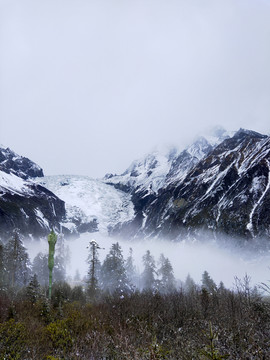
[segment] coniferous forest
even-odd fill
[[[148,249],[143,257],[143,269],[141,273],[137,271],[134,261],[132,247],[125,259],[119,243],[113,243],[103,262],[99,261],[99,246],[95,241],[91,241],[88,248],[88,272],[82,280],[78,272],[73,279],[66,279],[66,271],[68,252],[62,237],[58,238],[54,261],[52,296],[48,298],[48,287],[49,275],[47,254],[38,253],[32,263],[19,235],[16,231],[9,241],[0,245],[0,269],[1,273],[0,294],[0,359],[152,359],[268,359],[270,351],[270,306],[267,296],[262,295],[260,288],[251,287],[248,275],[241,279],[235,278],[235,289],[227,289],[222,282],[217,285],[206,270],[202,275],[201,281],[197,284],[188,274],[186,279],[175,279],[173,268],[169,260],[162,253],[157,261]]]

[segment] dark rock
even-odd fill
[[[24,179],[27,179],[33,177],[44,177],[43,170],[39,166],[27,158],[21,156],[17,154],[8,148],[4,149],[5,148],[0,148],[0,170],[1,170],[9,174],[13,174]]]

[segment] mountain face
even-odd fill
[[[228,134],[221,128],[210,136],[198,137],[196,141],[182,151],[172,148],[162,152],[155,151],[136,161],[121,175],[107,174],[103,180],[97,180],[80,176],[61,176],[43,177],[42,169],[31,161],[17,155],[8,149],[0,148],[1,159],[0,164],[0,229],[2,237],[7,238],[14,228],[19,228],[22,235],[38,237],[47,235],[51,228],[58,230],[62,225],[64,233],[77,236],[81,233],[98,231],[104,234],[116,235],[128,238],[164,237],[176,240],[203,229],[215,233],[224,233],[232,237],[254,238],[261,236],[270,237],[270,137],[251,131],[241,129],[233,134]]]
[[[240,129],[234,136],[225,139],[215,146],[210,144],[206,139],[199,139],[199,145],[195,142],[192,147],[203,149],[198,157],[187,148],[172,160],[170,169],[165,178],[164,185],[155,193],[149,194],[137,188],[131,189],[132,198],[135,204],[136,216],[134,220],[114,229],[114,233],[131,234],[136,237],[155,236],[164,236],[175,239],[197,230],[202,229],[225,233],[231,236],[242,236],[246,238],[260,236],[269,236],[270,222],[270,214],[268,210],[270,205],[270,138],[252,131]]]
[[[9,174],[13,174],[25,180],[31,178],[36,177],[40,177],[44,176],[43,171],[39,166],[27,158],[21,156],[17,154],[8,148],[0,147],[0,170]]]
[[[182,151],[180,151],[175,147],[154,151],[141,159],[134,161],[126,171],[121,175],[117,175],[107,174],[104,178],[106,183],[124,191],[139,194],[145,197],[153,194],[157,194],[160,189],[165,187],[171,183],[177,182],[187,174],[188,170],[192,167],[218,144],[230,136],[223,128],[216,128],[211,134],[210,136],[204,137],[202,136],[196,139],[195,142]]]
[[[134,162],[122,175],[106,175],[104,179],[106,183],[131,194],[131,198],[135,208],[135,216],[133,220],[125,224],[119,224],[113,229],[112,233],[119,233],[125,236],[146,236],[145,229],[150,205],[156,202],[163,193],[165,189],[172,189],[178,185],[187,175],[190,170],[203,158],[225,139],[231,137],[223,128],[216,128],[210,135],[198,137],[190,146],[181,151],[174,148],[170,149],[165,153],[154,152],[149,154],[144,158]],[[165,211],[162,207],[159,211]],[[155,225],[160,228],[159,224]]]
[[[38,237],[47,235],[51,228],[59,228],[59,223],[65,215],[65,209],[64,202],[47,189],[35,183],[30,177],[43,176],[43,172],[41,168],[30,160],[26,158],[19,156],[9,149],[0,148],[0,228],[1,236],[4,240],[9,238],[15,228],[19,229],[21,235],[28,236]]]
[[[49,189],[65,202],[66,211],[66,215],[61,224],[65,227],[69,229],[71,233],[76,234],[87,232],[94,232],[98,231],[107,236],[109,231],[117,225],[125,223],[134,218],[134,208],[131,199],[131,195],[106,184],[103,181],[92,179],[86,176],[70,176],[64,175],[62,176],[50,176],[39,179],[38,182]]]

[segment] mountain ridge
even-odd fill
[[[241,129],[233,133],[227,133],[223,128],[218,128],[213,135],[197,137],[194,142],[181,151],[174,146],[161,153],[157,150],[134,162],[120,175],[107,174],[103,179],[92,179],[88,177],[65,176],[44,177],[42,169],[30,160],[19,156],[9,149],[0,148],[0,228],[5,237],[15,227],[21,228],[24,235],[44,236],[51,227],[58,232],[62,226],[64,234],[77,236],[81,233],[99,231],[106,234],[128,238],[165,237],[174,240],[180,240],[201,230],[211,231],[213,234],[222,233],[232,237],[254,238],[263,236],[269,238],[270,234],[270,216],[267,209],[270,205],[270,137],[251,130]],[[32,178],[33,170],[36,177]]]
[[[269,236],[270,218],[266,209],[270,204],[270,183],[269,166],[270,142],[269,137],[249,130],[240,129],[234,136],[223,141],[198,162],[192,166],[184,177],[179,179],[178,183],[171,184],[160,190],[159,194],[141,207],[141,224],[136,226],[131,223],[123,226],[123,232],[133,232],[133,236],[143,237],[148,236],[165,236],[173,239],[182,237],[194,230],[201,229],[217,232],[223,232],[231,236],[241,236],[248,238],[259,236]],[[121,232],[121,228],[115,231]]]

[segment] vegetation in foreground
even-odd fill
[[[269,359],[270,339],[270,308],[268,303],[264,301],[243,282],[239,282],[237,292],[220,287],[213,292],[195,285],[165,294],[150,291],[134,292],[120,296],[116,293],[112,295],[103,294],[98,301],[88,303],[86,295],[81,286],[71,288],[66,282],[54,284],[51,303],[43,296],[37,282],[33,281],[29,286],[20,290],[16,295],[2,291],[0,298],[0,359],[7,359],[143,359],[253,359]]]
[[[270,304],[251,286],[247,276],[242,280],[235,278],[235,290],[226,289],[221,282],[218,287],[207,272],[203,272],[201,284],[196,284],[189,275],[182,284],[175,281],[169,260],[161,255],[158,269],[149,251],[143,257],[144,269],[141,275],[136,274],[132,261],[132,251],[125,261],[119,244],[113,244],[102,265],[98,261],[97,246],[93,243],[89,251],[89,269],[86,285],[71,286],[63,280],[53,283],[51,302],[48,298],[48,285],[45,281],[48,275],[45,264],[47,259],[39,254],[32,265],[18,236],[16,236],[4,246],[0,246],[0,359],[7,360],[17,359],[24,360],[58,360],[62,359],[103,360],[130,359],[134,360],[179,359],[183,360],[200,359],[268,359],[270,351]],[[64,277],[63,256],[58,255],[55,278]]]

